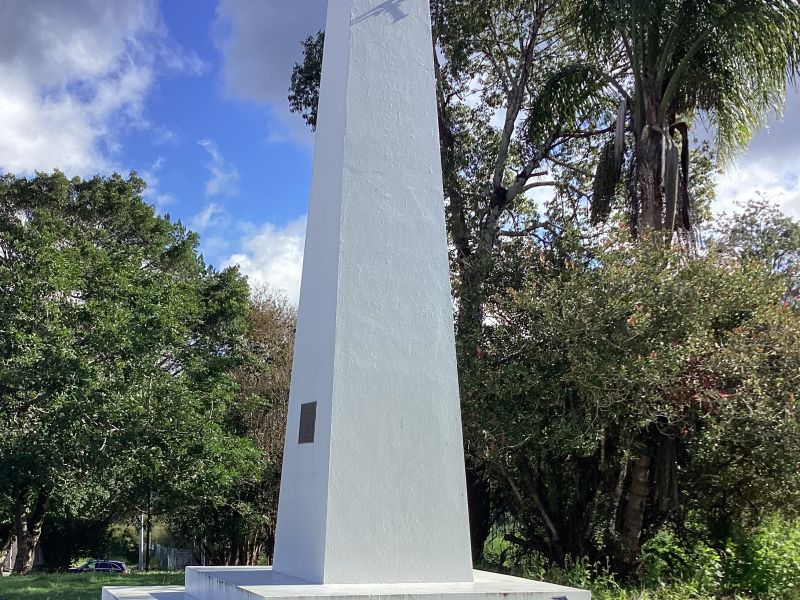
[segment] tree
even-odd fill
[[[771,273],[763,264],[735,262],[715,252],[696,259],[652,241],[630,244],[624,230],[597,248],[555,242],[550,250],[532,247],[515,255],[516,265],[525,264],[522,285],[497,291],[490,313],[495,324],[486,338],[481,372],[473,379],[484,384],[474,392],[477,417],[469,423],[485,440],[485,461],[502,491],[510,523],[505,534],[524,554],[536,550],[557,561],[569,555],[610,560],[617,572],[634,575],[641,567],[641,545],[669,521],[681,525],[694,512],[725,540],[724,527],[778,508],[788,511],[800,509],[797,494],[787,492],[800,464],[800,424],[796,394],[800,369],[797,338],[800,313],[783,299],[787,275]]]
[[[136,176],[69,180],[58,172],[27,179],[4,175],[0,180],[0,415],[0,476],[3,488],[12,496],[16,538],[20,547],[14,570],[28,572],[51,500],[88,482],[103,481],[108,510],[130,510],[126,500],[138,493],[149,501],[160,494],[213,493],[236,478],[251,445],[227,433],[221,425],[234,386],[230,374],[242,346],[248,298],[247,284],[234,268],[219,273],[205,266],[197,252],[197,236],[166,217],[160,217],[142,200],[144,182]]]
[[[207,560],[214,564],[256,565],[263,557],[271,559],[274,541],[292,358],[294,342],[295,312],[284,299],[263,288],[254,288],[247,331],[248,359],[232,373],[237,384],[236,401],[230,405],[227,419],[229,428],[238,435],[251,439],[258,452],[257,470],[249,477],[242,478],[228,493],[223,502],[208,503],[203,495],[199,497],[201,501],[194,506],[171,512],[168,518],[169,527],[187,539],[193,540],[203,547]]]
[[[592,127],[599,117],[592,115],[585,104],[582,116],[563,111],[548,123],[533,130],[526,115],[551,99],[539,93],[550,72],[566,60],[566,49],[560,41],[554,21],[559,4],[558,0],[472,2],[464,0],[434,0],[431,4],[439,123],[447,225],[453,248],[451,259],[456,307],[456,331],[464,419],[470,419],[471,390],[470,375],[474,370],[483,324],[488,280],[495,267],[502,244],[552,226],[548,219],[540,218],[529,194],[534,190],[552,188],[567,198],[568,211],[575,215],[586,194],[575,185],[574,156],[585,150],[573,147],[599,134]],[[304,61],[295,67],[290,90],[290,107],[314,126],[321,68],[321,49],[324,39],[321,34],[304,42]],[[490,524],[489,488],[469,438],[466,442],[467,478],[474,559],[480,560]],[[587,101],[596,108],[595,97]]]
[[[13,533],[14,529],[13,524],[12,513],[13,501],[11,497],[5,493],[0,493],[0,565],[4,565],[11,547],[13,540]]]
[[[605,147],[598,166],[593,203],[593,218],[598,221],[606,220],[622,178],[631,233],[647,229],[662,233],[668,243],[674,231],[692,228],[691,205],[688,189],[690,159],[689,129],[697,114],[705,114],[716,129],[718,150],[724,159],[746,146],[754,132],[764,124],[768,115],[782,108],[788,83],[794,79],[800,65],[800,5],[794,0],[583,0],[566,4],[566,16],[577,28],[576,36],[585,56],[554,76],[549,85],[563,96],[575,92],[575,77],[584,77],[592,83],[585,86],[585,93],[614,90],[620,102],[616,129]],[[609,70],[609,65],[625,64],[623,72]]]
[[[302,64],[295,64],[291,78],[289,101],[291,111],[300,114],[306,123],[314,130],[316,129],[317,113],[322,64],[324,41],[324,32],[320,31],[314,36],[309,36],[302,42],[304,58]]]
[[[751,308],[771,324],[782,301],[774,293],[787,279],[753,264],[746,266],[723,252],[695,257],[667,248],[676,229],[686,232],[708,217],[716,158],[706,143],[689,148],[691,120],[704,111],[717,127],[723,161],[742,145],[770,111],[779,106],[797,64],[796,2],[669,0],[533,2],[435,0],[431,2],[447,223],[453,249],[451,259],[474,558],[479,561],[490,526],[511,522],[510,538],[524,553],[535,549],[557,560],[570,553],[610,558],[619,573],[638,572],[641,544],[666,521],[677,520],[709,481],[676,476],[688,473],[683,425],[696,435],[726,421],[680,411],[696,358],[705,366],[717,335],[733,344],[737,322],[748,340],[765,325],[750,314]],[[636,300],[628,293],[648,299],[648,332],[627,332]],[[306,54],[305,73],[316,77],[319,45]],[[733,399],[734,379],[720,372],[703,386],[725,380],[723,392]],[[306,109],[315,103],[306,80],[297,106]],[[696,232],[678,237],[692,244],[700,235]],[[786,341],[793,327],[775,328]],[[730,436],[734,417],[719,430]],[[781,368],[793,369],[791,350]],[[785,457],[794,457],[792,445],[784,443]],[[640,247],[629,245],[631,236],[643,239]],[[719,291],[719,297],[702,292],[708,286]],[[577,360],[589,351],[590,364]],[[665,360],[644,361],[653,353]],[[780,431],[793,432],[791,420]],[[707,75],[708,64],[721,70]]]
[[[752,200],[745,205],[740,207],[741,211],[723,217],[717,227],[714,242],[720,253],[731,258],[740,263],[756,262],[763,264],[772,274],[785,274],[787,281],[787,300],[796,302],[800,293],[800,224],[781,212],[767,199],[761,197]]]

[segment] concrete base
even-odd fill
[[[187,567],[186,572],[186,588],[172,587],[147,587],[135,588],[107,587],[103,589],[102,600],[254,600],[275,599],[298,600],[591,600],[591,592],[519,578],[474,570],[474,581],[470,583],[398,584],[312,584],[274,572],[268,567]]]

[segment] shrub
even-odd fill
[[[730,543],[727,549],[725,583],[729,589],[746,591],[757,597],[772,600],[796,600],[800,598],[800,521],[793,521],[774,516],[763,522],[761,526],[749,535],[739,534],[739,539]]]

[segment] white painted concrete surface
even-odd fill
[[[104,587],[102,591],[102,600],[192,600],[185,594],[184,587],[180,586],[145,586],[141,587]]]
[[[284,578],[267,567],[255,568],[241,568],[188,567],[185,592],[175,592],[176,588],[104,588],[103,600],[261,600],[265,599],[312,600],[591,600],[591,592],[508,576],[478,571],[474,571],[473,581],[460,583],[372,584],[308,584]]]
[[[447,254],[428,0],[332,0],[328,15],[319,116],[277,530],[275,570],[316,583],[469,582],[472,577],[449,272]],[[300,404],[317,402],[315,443],[298,444]]]

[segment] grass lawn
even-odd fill
[[[135,573],[126,575],[76,574],[58,574],[0,577],[0,600],[100,600],[102,586],[118,586],[179,585],[184,584],[184,572],[177,573]]]

